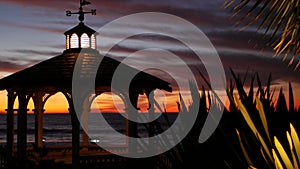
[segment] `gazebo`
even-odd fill
[[[76,61],[80,60],[80,68],[83,76],[88,76],[89,68],[95,67],[95,63],[98,59],[102,59],[101,63],[96,73],[95,88],[94,92],[88,91],[81,91],[82,96],[85,103],[82,103],[82,113],[88,112],[94,98],[104,92],[114,91],[118,93],[125,102],[125,106],[131,103],[135,109],[126,110],[128,114],[134,115],[138,110],[137,101],[140,94],[145,94],[150,98],[150,92],[156,89],[161,89],[169,92],[173,91],[168,82],[162,80],[156,77],[123,64],[113,58],[101,55],[97,50],[96,40],[97,32],[85,25],[83,21],[85,13],[93,13],[96,11],[88,12],[84,12],[81,6],[87,5],[81,1],[79,12],[75,13],[79,15],[79,24],[73,28],[65,32],[66,40],[66,50],[60,55],[41,62],[33,66],[6,77],[0,80],[0,90],[7,90],[7,143],[6,147],[8,154],[8,163],[12,163],[13,159],[17,159],[18,163],[22,164],[26,158],[27,144],[27,125],[28,101],[32,98],[34,104],[35,126],[35,146],[39,147],[43,147],[43,120],[44,106],[48,98],[60,91],[67,98],[72,124],[72,164],[73,168],[77,168],[80,155],[80,147],[89,144],[87,133],[82,132],[82,144],[80,144],[80,127],[79,120],[75,112],[72,95],[72,82],[73,72]],[[129,72],[136,72],[136,75],[131,82],[129,92],[120,85],[112,90],[111,85],[112,78],[115,71],[119,65]],[[126,124],[126,132],[128,136],[136,137],[137,125],[135,122],[128,120]],[[17,148],[14,147],[14,112],[17,111]],[[18,109],[14,109],[14,102],[18,97]],[[74,13],[66,12],[69,15]]]

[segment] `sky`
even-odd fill
[[[235,18],[231,19],[232,14],[230,10],[222,8],[224,0],[217,0],[213,1],[207,0],[154,0],[150,1],[138,0],[113,0],[109,1],[99,0],[89,0],[92,4],[85,7],[85,10],[97,9],[97,16],[86,16],[85,23],[95,30],[98,30],[104,25],[121,17],[131,14],[142,12],[161,12],[174,15],[184,19],[195,25],[204,32],[214,46],[219,55],[225,71],[227,82],[232,78],[228,68],[232,69],[237,73],[245,74],[246,70],[251,73],[258,72],[263,82],[265,82],[269,74],[272,74],[272,86],[278,90],[282,87],[285,91],[288,86],[288,82],[291,82],[297,95],[300,88],[299,70],[294,71],[292,67],[287,66],[287,61],[282,61],[280,57],[273,57],[274,53],[271,47],[262,48],[264,43],[261,39],[261,32],[256,32],[256,26],[251,26],[244,30],[239,31],[239,27],[235,27]],[[65,10],[77,11],[79,4],[78,0],[1,0],[0,5],[0,78],[4,77],[45,60],[61,54],[65,48],[65,41],[64,32],[78,24],[77,16],[66,17]],[[198,69],[203,71],[203,65],[194,59],[194,54],[183,45],[176,40],[159,35],[151,35],[134,36],[118,44],[111,52],[109,56],[122,60],[134,52],[147,48],[161,48],[178,55],[191,66],[200,68]],[[165,26],[166,29],[185,35],[185,26],[173,24],[158,17],[157,23],[149,23],[145,25],[135,25],[131,23],[124,24],[117,28],[113,29],[111,34],[97,36],[98,43],[109,43],[111,39],[117,38],[127,32],[133,32],[141,30],[153,29],[153,27]],[[60,93],[51,97],[49,101],[46,105],[46,112],[65,112],[67,109],[66,101]],[[182,68],[176,61],[168,58],[162,59],[155,55],[157,64],[167,67],[174,67],[177,71],[176,76],[183,79],[186,78]],[[133,60],[128,64],[133,67],[140,68],[136,65],[148,65],[151,56],[156,54],[152,51],[146,51],[146,53],[139,53],[133,56]],[[3,112],[6,107],[6,91],[0,91],[0,112]],[[111,101],[107,96],[103,96],[103,100],[99,99],[95,103],[101,103],[103,107],[112,108],[109,103]],[[170,102],[170,111],[173,111],[176,107],[177,92],[173,92],[173,98]],[[141,100],[143,109],[146,110],[145,102]],[[190,40],[193,40],[194,36],[186,35]],[[296,98],[298,106],[300,98]],[[198,76],[197,80],[201,80]],[[122,102],[119,98],[118,102]],[[31,102],[28,106],[32,106]]]

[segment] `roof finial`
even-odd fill
[[[76,12],[66,11],[66,16],[71,16],[73,14],[79,14],[79,21],[82,22],[84,21],[84,14],[92,13],[90,14],[95,15],[96,15],[96,9],[93,9],[89,12],[84,12],[83,10],[83,6],[91,4],[89,1],[84,0],[80,0],[80,7],[78,12]]]

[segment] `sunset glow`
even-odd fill
[[[220,10],[223,2],[220,0],[212,2],[206,1],[192,1],[189,3],[180,2],[172,3],[172,8],[167,7],[168,2],[155,1],[150,3],[146,2],[141,3],[136,1],[129,3],[121,1],[106,2],[98,1],[93,2],[93,7],[101,9],[101,13],[91,17],[86,17],[86,23],[96,30],[108,22],[128,14],[147,11],[156,11],[165,13],[169,13],[187,20],[194,24],[206,34],[216,48],[219,54],[226,72],[227,85],[232,78],[229,68],[230,68],[244,76],[249,69],[250,73],[258,72],[264,85],[270,73],[272,74],[272,83],[277,92],[282,87],[285,92],[285,96],[288,98],[287,87],[290,81],[293,86],[296,105],[298,107],[300,102],[298,93],[300,92],[299,70],[295,71],[291,68],[286,66],[286,61],[282,62],[280,57],[272,57],[274,54],[273,49],[267,48],[261,52],[262,46],[254,49],[254,42],[259,41],[259,36],[255,36],[256,32],[251,28],[239,32],[232,26],[233,22],[228,20],[229,12]],[[1,30],[0,34],[2,39],[0,47],[1,54],[0,69],[0,78],[10,75],[40,62],[61,54],[65,48],[75,48],[79,46],[79,39],[81,39],[82,47],[86,47],[97,48],[96,37],[92,35],[90,41],[85,33],[80,38],[75,34],[69,36],[64,39],[63,33],[77,24],[77,18],[72,16],[71,19],[65,16],[64,10],[69,9],[78,9],[78,1],[70,1],[67,3],[57,0],[52,1],[53,5],[49,6],[48,1],[29,1],[25,3],[18,0],[5,0],[0,2],[0,10],[6,14],[0,15]],[[111,53],[115,59],[121,60],[132,53],[139,50],[154,47],[159,47],[178,55],[192,67],[205,72],[205,68],[199,63],[194,60],[194,55],[185,47],[173,39],[164,37],[159,35],[147,35],[144,37],[135,37],[122,41]],[[45,113],[60,113],[67,112],[69,107],[63,95],[59,93],[50,98],[45,105]],[[113,33],[106,35],[99,35],[97,38],[101,37],[102,41],[97,43],[109,43],[111,39],[117,38],[125,32],[143,29],[148,30],[149,26],[137,27],[128,23],[110,31]],[[107,112],[116,112],[115,106],[111,102],[111,96],[103,94],[97,98],[91,109],[94,110],[99,109],[96,103],[100,103],[100,110]],[[173,93],[166,94],[166,100],[160,100],[160,108],[166,106],[166,111],[169,112],[177,111],[178,92],[174,91]],[[178,78],[186,78],[184,74],[181,74],[179,64],[171,60],[160,60],[160,63],[168,67],[173,67],[177,72]],[[166,29],[176,32],[185,32],[184,28],[177,25],[168,26],[162,18],[158,18],[157,23],[152,24],[162,25],[166,24]],[[148,63],[153,56],[153,52],[148,54],[151,57],[140,55],[133,59],[132,66],[142,63]],[[147,111],[148,107],[146,96],[140,96],[138,106],[141,112]],[[1,91],[0,96],[1,100],[0,105],[0,112],[3,113],[6,108],[7,100],[5,91]],[[120,98],[116,102],[117,107],[124,106]],[[31,113],[34,106],[30,100],[28,107]],[[196,77],[199,83],[199,87],[204,84],[201,78]],[[193,40],[195,37],[186,33],[187,38]],[[190,100],[185,100],[186,104],[190,104]],[[15,36],[10,36],[13,30]],[[17,100],[14,107],[17,108]]]
[[[123,113],[125,106],[122,99],[114,93],[108,93],[106,92],[95,98],[92,104],[91,108],[91,112],[100,112],[105,113],[109,112],[116,113]],[[46,103],[44,108],[46,113],[68,113],[69,106],[67,101],[64,95],[59,92],[48,99]],[[179,102],[179,93],[175,92],[174,93],[165,95],[167,97],[156,97],[157,102],[159,103],[162,110],[166,107],[166,112],[178,112],[177,100]],[[138,104],[139,112],[148,112],[148,100],[146,95],[140,95],[138,100]],[[1,101],[0,104],[1,110],[0,108],[0,113],[4,113],[7,106],[6,91],[0,91],[0,97]],[[33,114],[34,104],[31,98],[28,104],[29,114]],[[298,108],[300,102],[299,97],[295,96],[295,107]],[[278,86],[273,86],[273,89],[278,88],[274,94],[274,98],[277,99],[279,91]],[[294,93],[300,93],[300,86],[296,85],[295,84],[294,89]],[[286,93],[288,92],[288,84],[280,85]],[[18,100],[17,98],[14,104],[14,109],[18,109]],[[228,109],[229,105],[228,99],[224,106]],[[185,100],[185,104],[188,106],[191,100]],[[160,112],[158,108],[155,105],[155,111]],[[288,95],[286,94],[285,96],[288,102]],[[245,89],[248,90],[250,89]]]
[[[97,97],[96,97],[91,106],[91,112],[114,113],[123,113],[125,110],[125,106],[122,99],[114,93],[104,93]],[[69,106],[67,101],[64,95],[59,92],[49,98],[46,103],[44,107],[46,113],[68,113]],[[157,99],[157,101],[160,105],[161,109],[164,110],[164,106],[166,106],[166,112],[178,112],[177,102],[180,96],[177,95],[170,95],[165,98],[164,97],[163,102],[161,99]],[[139,112],[148,112],[148,98],[144,95],[140,95],[138,101]],[[1,98],[0,106],[1,108],[0,113],[4,113],[7,106],[7,101],[6,97],[7,93],[4,91],[0,91],[0,100]],[[34,104],[31,98],[28,104],[29,114],[33,114]],[[18,97],[14,104],[14,109],[18,109]],[[155,105],[155,111],[160,112],[159,110]],[[164,101],[167,100],[167,102]]]
[[[244,0],[237,2],[233,0],[153,0],[149,1],[127,0],[30,0],[0,0],[0,169],[16,168],[21,169],[33,168],[38,169],[56,168],[63,169],[101,168],[120,169],[167,169],[190,168],[278,168],[299,168],[300,164],[299,142],[300,132],[300,30],[300,1]]]

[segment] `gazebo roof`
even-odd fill
[[[82,72],[87,73],[84,75],[88,76],[88,69],[94,67],[97,59],[102,59],[101,63],[98,70],[96,77],[96,86],[111,86],[111,81],[115,71],[119,65],[127,71],[132,72],[136,72],[137,74],[131,83],[131,85],[133,84],[136,89],[162,89],[170,92],[173,90],[169,85],[169,83],[156,77],[123,64],[116,60],[112,58],[100,55],[97,50],[89,49],[85,49],[84,54],[79,54],[81,49],[72,49],[72,52],[70,49],[60,55],[41,62],[33,66],[13,74],[4,78],[0,80],[0,90],[11,89],[29,89],[35,90],[40,88],[49,86],[53,87],[62,88],[66,88],[71,89],[72,83],[72,77],[75,64],[78,57],[82,57],[83,61],[81,66]]]
[[[79,36],[83,33],[87,33],[89,35],[93,34],[97,35],[97,32],[84,24],[83,22],[80,22],[78,25],[72,28],[64,33],[66,35],[70,35],[74,33],[75,33]]]

